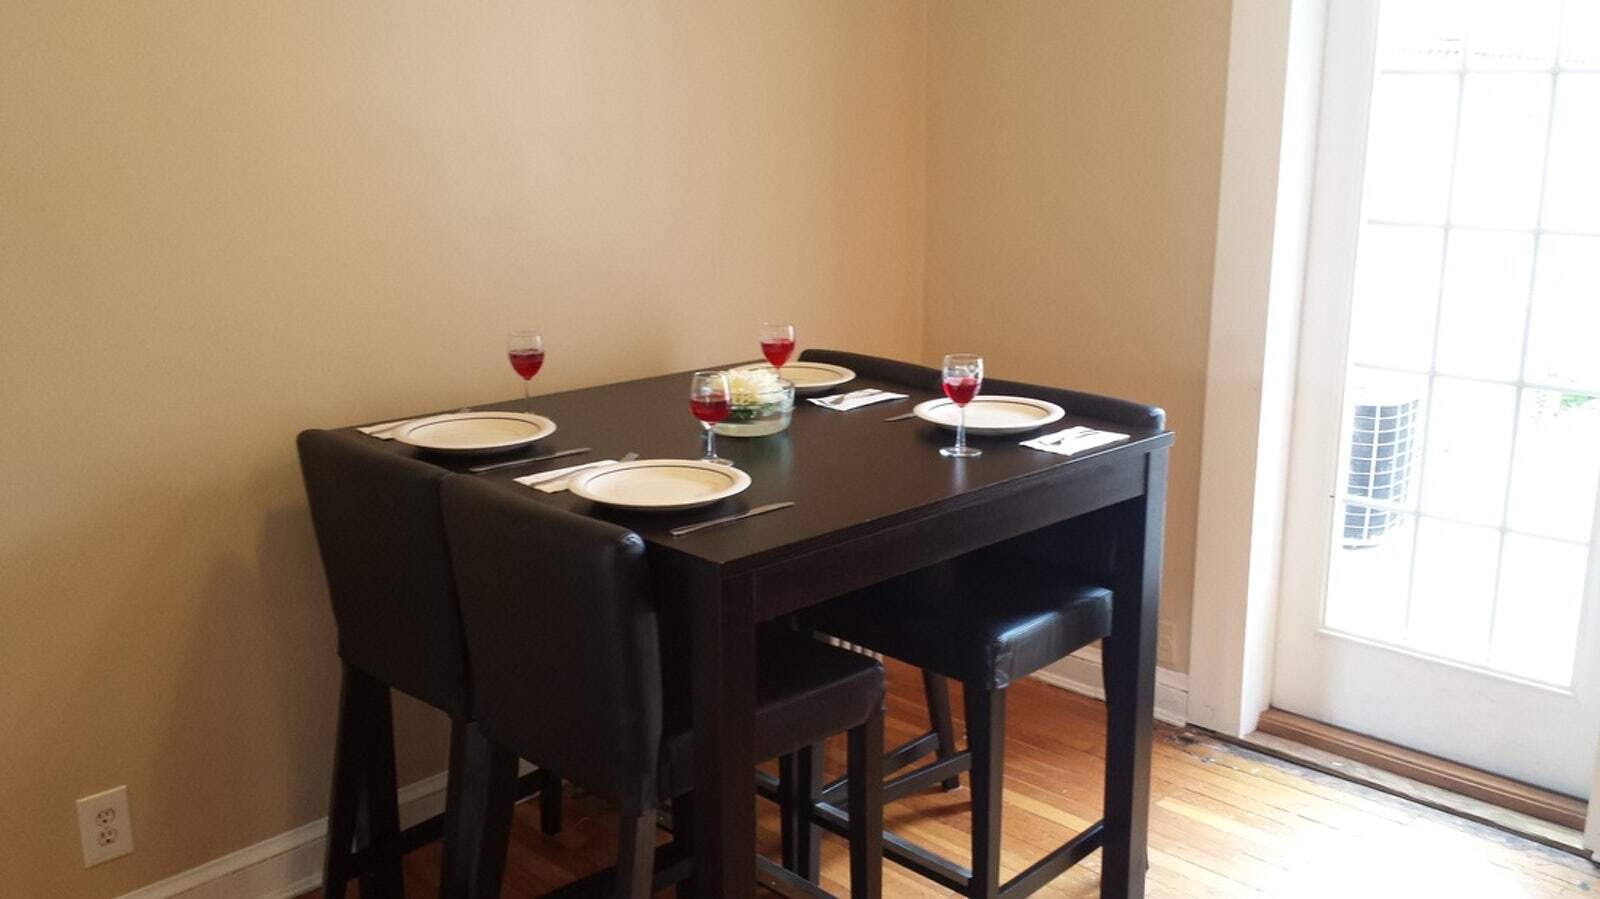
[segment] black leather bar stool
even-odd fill
[[[615,869],[560,891],[565,896],[611,878],[611,895],[636,899],[650,895],[654,884],[681,880],[692,868],[692,796],[694,767],[688,709],[671,699],[677,690],[664,690],[662,643],[644,542],[626,528],[556,509],[509,482],[458,476],[447,479],[442,488],[444,514],[461,595],[476,711],[496,749],[487,760],[483,795],[470,801],[483,810],[472,842],[478,851],[479,896],[497,896],[510,822],[509,805],[495,798],[509,785],[517,754],[558,769],[572,782],[620,806],[619,860]],[[877,785],[881,779],[883,672],[876,660],[833,648],[796,632],[770,628],[760,636],[754,765],[848,730],[850,789],[848,822],[852,896],[880,896],[882,811]],[[660,855],[654,852],[657,809],[672,799],[677,837]],[[815,893],[815,888],[767,863],[762,874]]]
[[[885,855],[953,890],[973,897],[1024,896],[1034,892],[1100,845],[1102,824],[1095,824],[1002,886],[999,881],[1004,745],[1005,688],[1011,683],[1111,633],[1111,592],[1081,574],[1107,572],[1112,548],[1088,532],[1071,546],[998,546],[844,596],[801,616],[806,626],[923,668],[929,703],[931,731],[892,752],[886,767],[893,771],[936,748],[937,761],[887,782],[883,799],[888,802],[970,770],[973,808],[971,871],[966,870],[906,840],[886,836]],[[1160,427],[1165,421],[1161,409],[1079,392],[990,379],[984,392],[1031,396],[1056,402],[1074,416],[1131,427]],[[935,369],[855,354],[812,349],[801,358],[847,366],[862,376],[937,387],[939,374]],[[962,682],[969,750],[954,752],[944,677]],[[818,790],[812,819],[836,827],[844,781]],[[814,832],[802,816],[787,821],[801,855],[813,853]]]
[[[893,801],[962,769],[970,769],[972,804],[972,856],[970,873],[907,840],[887,836],[885,854],[946,887],[971,897],[1020,896],[1034,891],[1098,846],[1102,827],[1098,822],[1003,887],[999,884],[1006,690],[1011,683],[1111,633],[1111,593],[1102,587],[1075,582],[1062,573],[1000,552],[965,557],[837,599],[803,616],[807,625],[962,683],[968,742],[967,750],[899,779],[885,789],[885,801]],[[819,809],[825,821],[837,811],[825,798]]]
[[[307,430],[297,440],[303,475],[333,608],[343,671],[324,872],[324,895],[332,899],[344,896],[348,880],[360,876],[362,897],[402,896],[401,855],[443,834],[440,896],[465,897],[470,874],[461,863],[458,825],[470,754],[488,752],[487,743],[474,728],[460,611],[440,506],[439,487],[448,472],[397,452],[358,432]],[[447,713],[452,724],[445,814],[399,830],[390,692],[393,687]],[[521,784],[520,794],[539,787],[545,832],[560,830],[560,779],[542,771]]]

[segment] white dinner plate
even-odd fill
[[[415,420],[393,430],[393,438],[398,442],[438,453],[458,455],[477,455],[503,452],[533,443],[556,432],[556,423],[540,415],[502,411],[479,411],[441,415]]]
[[[573,477],[568,486],[569,491],[578,497],[613,507],[642,511],[674,511],[706,506],[742,492],[750,486],[752,480],[745,472],[729,466],[695,460],[655,459],[622,463],[580,473]]]
[[[815,362],[800,361],[786,364],[779,369],[779,377],[794,384],[796,394],[803,396],[821,393],[855,379],[856,375],[854,371],[841,366]],[[735,370],[746,370],[770,368],[770,363],[757,362],[736,366]]]
[[[1058,421],[1064,417],[1065,411],[1058,405],[1045,401],[1023,397],[980,394],[969,403],[966,410],[966,426],[969,433],[995,435],[1024,433]],[[946,397],[922,402],[913,409],[914,415],[923,420],[953,430],[958,426],[959,408]]]

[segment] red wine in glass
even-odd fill
[[[713,396],[704,397],[692,397],[689,404],[691,413],[702,422],[709,424],[715,424],[726,419],[730,413],[730,403],[726,396]]]
[[[776,368],[781,368],[788,360],[794,351],[794,340],[786,338],[771,338],[761,340],[762,352],[767,361]]]
[[[952,402],[959,406],[966,406],[977,393],[981,382],[978,378],[969,376],[959,376],[954,378],[945,378],[942,383],[943,391]]]
[[[515,370],[525,381],[530,379],[538,373],[544,363],[544,351],[540,349],[526,349],[524,350],[513,350],[509,352],[510,363]]]
[[[731,466],[731,461],[717,456],[714,443],[714,429],[716,424],[729,417],[731,410],[730,387],[724,371],[700,371],[692,374],[688,408],[704,429],[705,449],[702,461]]]
[[[952,447],[941,448],[940,453],[946,457],[971,458],[981,455],[981,450],[967,445],[965,408],[980,390],[983,378],[983,362],[982,357],[974,354],[951,354],[944,357],[941,379],[942,390],[958,410],[956,444]]]
[[[507,340],[507,351],[509,360],[513,368],[524,382],[525,411],[532,413],[530,380],[540,371],[544,362],[544,347],[542,337],[538,332],[529,330],[520,330],[509,333]]]
[[[795,345],[795,329],[790,323],[763,323],[760,338],[760,343],[763,355],[775,369],[780,368],[787,362],[793,353]]]

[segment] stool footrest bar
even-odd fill
[[[1001,899],[1017,899],[1030,895],[1043,887],[1102,845],[1104,840],[1104,821],[1098,821],[1072,839],[1000,887]]]

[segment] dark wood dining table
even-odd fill
[[[757,883],[752,769],[757,624],[857,589],[997,543],[1030,535],[1049,545],[1062,525],[1090,521],[1097,536],[1116,548],[1107,577],[1114,592],[1113,629],[1103,648],[1105,690],[1109,696],[1101,896],[1138,897],[1144,894],[1159,587],[1170,431],[1137,428],[1124,443],[1070,457],[1019,446],[1028,436],[970,436],[982,457],[955,461],[937,453],[954,435],[920,420],[884,421],[939,393],[936,376],[921,384],[859,378],[843,389],[882,387],[911,397],[840,413],[798,400],[790,427],[780,434],[757,438],[718,437],[717,450],[752,477],[750,489],[704,510],[637,514],[598,506],[568,493],[532,493],[551,504],[625,525],[646,540],[660,601],[683,615],[690,639],[689,680],[697,771],[693,842],[696,896],[750,896]],[[596,454],[496,470],[476,477],[510,478],[636,451],[643,458],[698,458],[702,431],[687,409],[688,372],[534,397],[533,410],[554,420],[559,429],[528,454],[591,446]],[[669,528],[778,501],[794,501],[794,507],[674,539]],[[488,460],[423,456],[455,472]],[[1078,424],[1130,430],[1070,415],[1052,429]],[[473,407],[522,410],[521,399]],[[414,454],[417,450],[390,441],[393,452]]]

